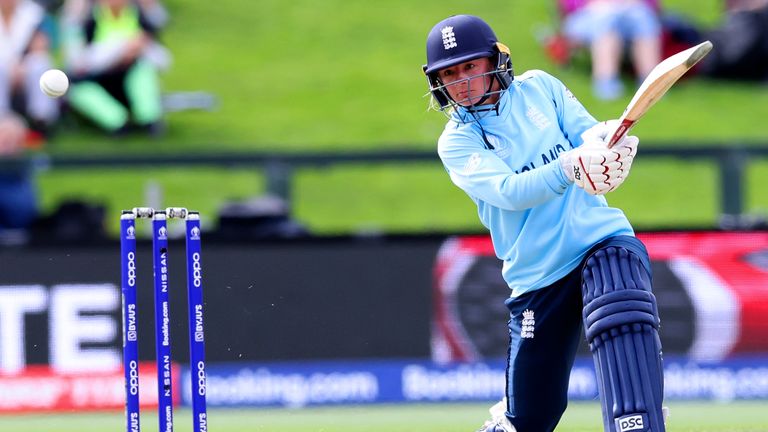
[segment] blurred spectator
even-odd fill
[[[169,20],[169,15],[166,9],[160,0],[136,0],[136,4],[138,5],[148,22],[156,29],[164,28]],[[63,6],[63,17],[66,19],[73,19],[78,22],[85,20],[89,12],[90,6],[93,0],[65,0]],[[44,0],[36,0],[39,2]]]
[[[726,4],[726,12],[723,22],[719,27],[703,32],[702,39],[713,41],[714,49],[699,65],[698,73],[715,78],[768,81],[768,0],[728,0]]]
[[[25,117],[33,129],[44,134],[50,132],[59,115],[58,101],[45,96],[39,89],[39,77],[52,66],[49,35],[41,30],[46,17],[45,10],[39,5],[31,0],[0,0],[0,115],[4,115],[13,109]]]
[[[0,230],[28,228],[34,221],[38,215],[37,196],[30,167],[24,163],[9,165],[3,164],[0,168]],[[24,147],[24,141],[27,131],[23,119],[16,115],[9,112],[0,116],[0,162],[9,158],[20,155]]]
[[[606,100],[616,99],[623,94],[623,86],[620,78],[621,66],[625,56],[625,48],[628,48],[638,82],[642,81],[661,59],[661,24],[656,0],[558,0],[563,18],[562,31],[569,43],[589,47],[592,65],[593,90],[596,97]]]
[[[153,134],[160,134],[163,129],[161,97],[158,72],[168,67],[170,60],[169,52],[157,41],[157,29],[136,4],[130,0],[98,0],[89,8],[80,1],[67,1],[61,21],[65,59],[72,83],[68,98],[71,107],[103,129],[112,133],[119,134],[134,126]]]
[[[161,29],[167,24],[169,17],[167,10],[159,0],[137,0],[138,4],[149,23],[157,29]]]

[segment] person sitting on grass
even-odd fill
[[[156,29],[144,16],[140,8],[130,0],[97,0],[91,9],[83,16],[63,16],[65,56],[72,83],[68,97],[69,104],[76,111],[106,131],[118,135],[134,127],[154,135],[162,134],[163,126],[160,86],[158,72],[168,66],[170,57],[166,49],[158,43]]]
[[[589,48],[592,65],[593,94],[600,100],[613,100],[622,97],[624,90],[621,78],[621,66],[627,50],[631,55],[631,61],[637,81],[641,82],[661,59],[661,40],[662,30],[657,1],[653,0],[560,0],[563,17],[563,33],[572,44],[579,44]]]

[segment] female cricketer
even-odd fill
[[[491,410],[492,418],[479,430],[485,432],[553,432],[566,407],[568,382],[582,328],[593,356],[599,385],[605,432],[665,431],[662,411],[663,379],[658,312],[652,290],[649,257],[622,211],[608,206],[603,195],[618,188],[628,176],[639,140],[629,135],[609,150],[605,145],[612,123],[598,123],[559,80],[538,69],[514,76],[508,48],[499,42],[488,24],[476,16],[450,16],[433,27],[427,38],[427,64],[423,67],[435,107],[446,113],[449,119],[438,141],[438,153],[452,181],[476,203],[479,218],[489,230],[497,256],[503,261],[503,276],[512,291],[506,305],[510,312],[508,362],[505,398]]]

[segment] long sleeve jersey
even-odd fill
[[[496,255],[503,261],[503,277],[511,289],[513,297],[550,285],[565,276],[577,266],[591,247],[601,240],[618,235],[634,235],[632,228],[622,211],[608,206],[604,197],[590,195],[567,179],[558,158],[562,153],[582,144],[581,134],[597,122],[560,81],[545,72],[533,70],[516,77],[509,89],[501,94],[497,110],[475,122],[465,123],[459,121],[457,113],[449,120],[438,142],[438,153],[452,181],[476,203],[480,220],[490,231]]]

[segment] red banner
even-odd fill
[[[667,261],[681,279],[699,312],[699,329],[712,329],[712,338],[732,330],[734,339],[728,352],[751,353],[765,353],[768,349],[768,232],[680,232],[676,233],[647,233],[637,235],[647,246],[651,259]],[[737,327],[725,328],[729,321]]]
[[[736,354],[768,353],[768,232],[658,232],[637,234],[647,246],[652,263],[654,286],[662,322],[661,336],[666,351],[686,355],[693,360],[718,362]],[[473,360],[503,355],[508,335],[502,330],[497,335],[490,333],[491,323],[506,319],[508,312],[502,305],[509,291],[500,274],[501,262],[496,258],[490,236],[466,236],[448,239],[441,248],[434,269],[435,280],[433,301],[432,344],[433,358],[438,361]]]
[[[55,411],[112,410],[125,409],[125,381],[122,369],[113,371],[78,373],[59,373],[46,366],[29,366],[20,373],[11,375],[0,374],[0,413]],[[142,407],[149,408],[157,407],[157,368],[155,362],[142,362],[139,367],[140,391],[140,402]],[[172,369],[174,405],[178,405],[180,398],[178,381],[179,377],[179,365],[173,364]]]

